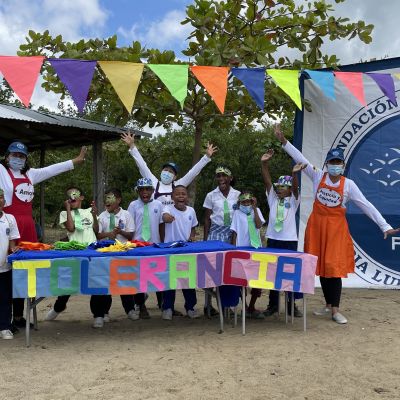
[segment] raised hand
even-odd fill
[[[126,143],[129,147],[129,148],[133,148],[135,145],[135,141],[134,134],[131,134],[129,131],[126,133],[121,134],[121,140]]]
[[[388,236],[393,235],[394,235],[400,232],[400,228],[396,228],[398,229],[391,229],[384,232],[384,239],[387,239]]]
[[[307,164],[305,163],[298,163],[294,165],[293,168],[292,172],[295,173],[300,171],[306,168],[307,166]]]
[[[262,155],[261,160],[261,162],[268,162],[272,157],[274,153],[274,150],[272,149],[268,149],[266,153]]]
[[[287,140],[282,132],[280,128],[280,124],[278,123],[274,125],[274,133],[277,139],[284,145],[286,144]]]
[[[211,157],[218,149],[217,147],[212,145],[211,143],[207,142],[206,154],[210,159]]]
[[[98,211],[97,208],[95,201],[93,200],[91,203],[91,211],[92,215],[97,216]]]
[[[80,152],[78,156],[72,160],[73,164],[75,165],[83,163],[85,161],[86,155],[88,150],[86,146],[82,146]]]

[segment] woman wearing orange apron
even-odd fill
[[[293,159],[297,163],[303,163],[308,165],[303,171],[313,181],[314,202],[312,212],[307,223],[304,241],[304,252],[318,256],[316,275],[320,277],[321,286],[326,304],[322,309],[314,312],[315,315],[321,315],[332,314],[333,321],[342,324],[348,323],[346,317],[339,312],[342,284],[342,278],[346,278],[348,273],[354,273],[354,249],[346,218],[346,203],[352,201],[379,226],[385,236],[398,233],[400,229],[393,229],[386,221],[379,212],[364,196],[354,181],[343,176],[345,161],[343,150],[339,148],[331,149],[328,153],[325,162],[327,173],[312,166],[302,153],[287,141],[277,124],[275,128],[275,135],[282,144],[284,149]]]
[[[59,174],[73,169],[75,165],[83,162],[87,151],[86,147],[82,147],[80,154],[75,159],[51,165],[47,167],[38,169],[30,168],[27,162],[28,154],[28,149],[22,142],[13,142],[9,146],[6,152],[5,157],[0,163],[0,185],[3,189],[5,202],[4,212],[8,213],[14,216],[16,220],[20,234],[20,241],[26,241],[37,242],[37,236],[34,221],[32,215],[32,203],[34,195],[34,185]],[[24,305],[24,299],[13,299],[13,325],[17,327],[24,327],[26,322],[23,317]]]

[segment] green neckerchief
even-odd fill
[[[78,209],[74,209],[74,214],[73,216],[75,229],[78,231],[83,231],[82,220],[81,221],[81,216]]]
[[[112,213],[110,213],[109,220],[109,231],[111,232],[115,227],[115,215]]]
[[[223,216],[224,226],[230,226],[231,222],[229,206],[227,199],[224,199],[224,205]]]
[[[250,243],[252,247],[257,248],[261,247],[261,241],[255,225],[254,219],[250,213],[249,215],[247,215],[248,228],[250,239]],[[257,210],[254,211],[257,212]]]
[[[143,215],[142,226],[141,235],[143,240],[145,241],[149,241],[151,237],[151,230],[150,223],[149,210],[148,203],[144,203]]]
[[[284,199],[278,199],[277,208],[276,218],[274,226],[274,228],[276,232],[280,232],[283,228],[284,214],[284,208],[285,210],[284,203]]]

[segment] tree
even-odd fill
[[[373,26],[362,21],[350,22],[348,18],[337,18],[331,15],[334,7],[323,0],[315,0],[304,5],[296,5],[294,0],[227,0],[223,2],[214,0],[196,0],[186,10],[187,16],[182,24],[191,24],[193,30],[189,37],[188,48],[182,52],[198,65],[255,66],[264,65],[270,68],[314,68],[324,66],[336,66],[339,60],[333,55],[323,55],[320,48],[324,40],[352,39],[356,37],[366,43],[370,43]],[[240,82],[230,80],[226,105],[226,112],[221,116],[212,100],[194,78],[190,76],[186,101],[182,110],[165,87],[150,70],[145,68],[132,113],[126,112],[105,76],[99,71],[95,74],[86,109],[87,117],[120,125],[131,124],[141,127],[147,124],[151,127],[159,124],[169,128],[173,122],[181,126],[188,124],[194,129],[193,165],[200,157],[203,133],[207,127],[216,130],[237,126],[242,129],[255,121],[262,122],[265,114],[274,117],[293,115],[294,105],[270,80],[266,80],[265,112],[260,111]],[[117,38],[80,40],[76,43],[64,42],[61,36],[51,37],[47,30],[43,34],[30,31],[25,43],[20,46],[19,55],[44,55],[48,57],[127,61],[140,62],[144,58],[148,63],[168,64],[179,63],[174,52],[143,48],[137,40],[127,47],[117,47]],[[43,67],[44,89],[68,96],[66,90],[55,75],[49,64]],[[290,59],[286,57],[276,57],[277,50],[286,47],[299,50],[302,59]],[[345,0],[334,0],[338,3]]]

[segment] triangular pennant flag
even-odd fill
[[[400,73],[394,73],[393,75],[398,79],[400,79]]]
[[[45,57],[41,56],[24,57],[14,56],[0,56],[0,71],[7,82],[26,107],[28,107],[43,61]]]
[[[177,99],[183,109],[184,102],[187,95],[188,77],[188,73],[189,65],[181,64],[177,65],[171,64],[146,64],[159,78],[163,82],[170,92],[173,97]]]
[[[353,72],[339,72],[335,71],[334,74],[348,89],[358,100],[361,104],[365,106],[366,104],[364,93],[363,77],[363,73]]]
[[[75,103],[80,113],[82,113],[85,105],[96,65],[96,60],[59,59],[48,59],[58,76],[69,92]]]
[[[286,70],[272,69],[268,69],[267,72],[272,78],[277,85],[291,98],[300,110],[302,109],[302,106],[298,80],[298,76],[299,70]]]
[[[314,81],[323,93],[326,96],[332,99],[332,100],[336,100],[335,96],[334,87],[334,77],[333,72],[329,71],[317,71],[306,69],[304,71],[308,74],[312,81]]]
[[[383,94],[387,96],[391,102],[397,106],[397,100],[396,98],[394,82],[392,76],[389,74],[371,73],[367,73],[367,75],[371,77],[376,83],[383,93]]]
[[[143,72],[144,64],[127,62],[113,61],[98,61],[99,65],[106,75],[123,104],[129,113],[131,113],[133,105],[142,74]]]
[[[229,67],[200,66],[192,66],[191,69],[192,72],[207,91],[217,106],[221,113],[224,113],[225,102],[227,93],[227,82]]]
[[[264,111],[265,84],[265,67],[260,67],[258,68],[232,68],[231,70],[232,74],[242,82],[260,109]]]

